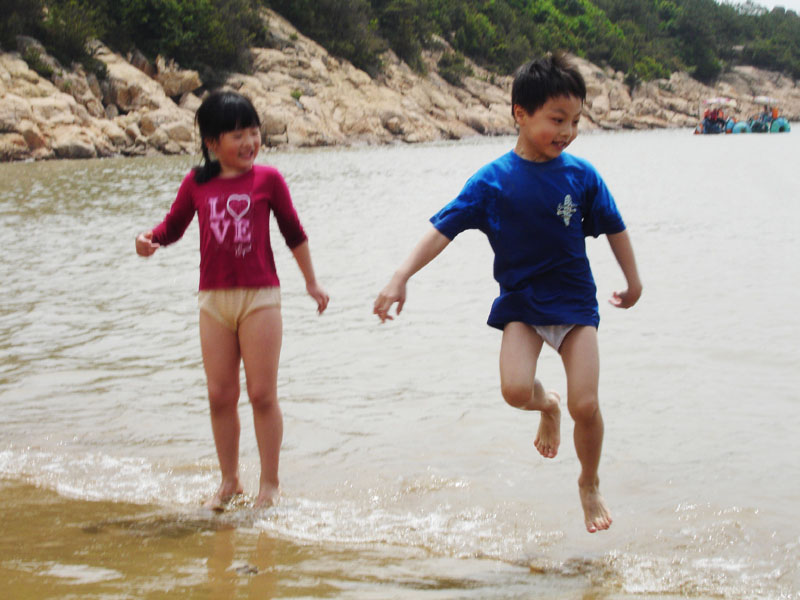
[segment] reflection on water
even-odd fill
[[[574,152],[592,161],[608,181],[628,222],[645,284],[643,300],[633,311],[615,311],[604,302],[623,281],[604,240],[588,240],[601,303],[601,402],[607,427],[601,478],[616,521],[611,532],[585,535],[575,485],[578,464],[567,431],[557,460],[545,462],[531,446],[537,418],[505,406],[498,393],[498,333],[484,325],[495,290],[490,249],[483,236],[468,231],[412,281],[402,317],[380,326],[369,311],[375,295],[427,225],[425,220],[452,197],[475,169],[509,149],[509,138],[426,145],[272,153],[261,156],[284,172],[310,239],[317,270],[333,299],[327,314],[317,317],[290,254],[275,233],[276,259],[283,287],[284,343],[279,383],[286,429],[282,460],[283,500],[263,514],[242,508],[215,518],[196,509],[217,478],[196,325],[197,233],[193,225],[181,242],[146,261],[133,255],[133,236],[161,219],[192,159],[184,157],[0,165],[0,240],[4,248],[0,318],[0,492],[11,515],[0,524],[0,574],[14,598],[126,596],[147,589],[152,596],[218,597],[645,598],[792,598],[800,594],[800,539],[790,526],[800,497],[800,473],[796,462],[798,338],[799,275],[795,238],[800,208],[795,201],[797,136],[694,137],[682,131],[587,135],[576,140]],[[247,402],[242,401],[242,470],[248,493],[256,490],[259,468]],[[564,378],[557,356],[545,352],[539,374],[564,396]]]

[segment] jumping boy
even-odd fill
[[[614,293],[610,304],[627,309],[638,301],[642,291],[631,242],[611,194],[595,169],[586,161],[563,152],[576,137],[587,88],[581,74],[560,54],[528,62],[516,72],[512,89],[512,113],[520,131],[514,150],[485,166],[470,178],[459,195],[430,219],[433,224],[376,299],[373,312],[385,323],[394,302],[399,316],[406,299],[406,285],[409,279],[438,255],[462,230],[479,229],[487,236],[495,255],[494,275],[501,288],[489,315],[488,324],[503,331],[499,362],[502,396],[513,407],[541,412],[535,447],[546,459],[556,457],[560,441],[559,395],[545,390],[535,373],[543,342],[553,347],[561,356],[567,379],[567,407],[574,421],[574,441],[581,468],[578,486],[588,532],[609,529],[612,519],[599,490],[598,472],[604,429],[598,401],[599,359],[597,332],[599,317],[596,290],[585,249],[585,237],[605,234],[628,285],[626,290]]]

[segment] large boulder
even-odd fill
[[[22,135],[18,133],[0,133],[0,161],[11,161],[25,159],[31,157],[31,152],[26,141]]]
[[[16,132],[18,124],[23,120],[28,120],[32,119],[32,112],[29,101],[12,93],[4,93],[0,102],[0,133]]]
[[[157,60],[158,72],[154,78],[162,87],[166,95],[172,98],[177,98],[194,91],[198,89],[203,85],[198,72],[193,70],[186,70],[180,69],[173,63],[165,64],[164,59]]]
[[[59,125],[53,130],[52,135],[53,136],[52,147],[55,153],[58,158],[78,159],[87,158],[94,158],[98,156],[97,150],[93,141],[88,133],[85,129],[75,125]]]
[[[106,48],[101,45],[96,52],[96,57],[106,65],[108,73],[108,84],[104,100],[105,104],[113,104],[123,113],[139,110],[144,108],[157,109],[169,101],[161,85],[146,74]]]

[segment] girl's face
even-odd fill
[[[517,104],[514,108],[514,115],[519,127],[519,136],[516,150],[518,155],[528,160],[539,162],[548,161],[559,156],[576,137],[578,133],[578,124],[583,106],[580,99],[572,96],[557,96],[546,101],[544,105],[530,114]]]
[[[221,168],[220,177],[233,177],[245,173],[251,169],[259,152],[261,143],[261,134],[258,126],[237,129],[220,134],[217,139],[206,139],[206,144],[219,161]]]

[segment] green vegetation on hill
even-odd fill
[[[739,4],[719,4],[713,0],[113,0],[0,0],[0,45],[7,49],[16,49],[15,36],[23,33],[38,38],[61,62],[81,61],[91,66],[85,42],[96,37],[121,53],[137,48],[151,59],[160,54],[188,68],[247,71],[246,49],[254,45],[273,45],[258,11],[267,5],[332,52],[375,76],[382,70],[381,54],[390,48],[413,68],[423,73],[422,51],[446,39],[455,51],[445,53],[439,66],[446,79],[456,83],[469,71],[464,56],[497,73],[510,73],[521,63],[548,50],[563,49],[626,73],[630,83],[666,76],[677,69],[686,70],[702,81],[710,81],[732,64],[750,64],[800,77],[800,15],[778,8],[768,11],[749,0]]]
[[[386,43],[412,67],[422,70],[421,49],[435,45],[435,35],[445,39],[458,52],[495,72],[509,73],[527,59],[553,49],[565,49],[601,65],[608,65],[627,74],[630,82],[667,76],[675,70],[687,70],[700,80],[711,81],[728,66],[745,63],[783,72],[800,79],[800,15],[777,8],[770,12],[748,0],[740,4],[720,4],[711,0],[476,0],[271,0],[266,3],[295,24],[299,29],[332,50],[342,37],[357,52],[339,54],[371,72],[375,69],[381,44]],[[360,25],[346,30],[327,26],[342,10],[356,11]]]
[[[102,40],[112,48],[122,52],[138,49],[151,59],[159,55],[172,58],[184,66],[237,70],[246,68],[245,52],[250,46],[266,44],[266,27],[260,15],[261,0],[0,0],[0,13],[10,16],[0,24],[0,46],[9,49],[16,49],[15,36],[21,34],[30,35],[40,40],[55,57],[65,64],[77,61],[90,66],[92,60],[86,49],[86,42],[94,38]]]

